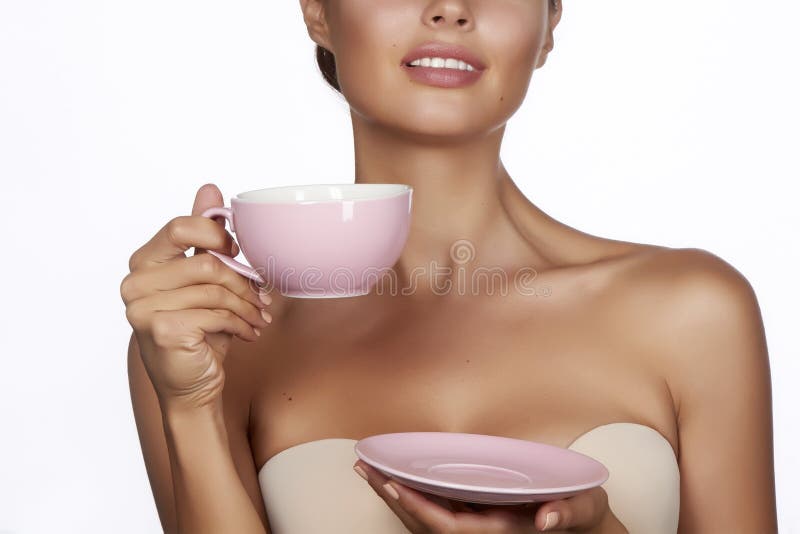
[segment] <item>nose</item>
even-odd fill
[[[437,0],[431,2],[424,12],[423,17],[424,23],[435,29],[443,29],[449,27],[453,27],[466,30],[471,29],[474,25],[474,19],[465,0]]]

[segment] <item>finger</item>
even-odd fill
[[[200,187],[196,194],[191,214],[197,216],[201,215],[207,209],[213,207],[224,207],[224,200],[222,194],[218,187],[212,183],[207,183]],[[230,253],[233,257],[239,254],[239,248],[235,241],[233,241]],[[225,228],[225,218],[217,217],[212,219],[223,228]],[[195,254],[203,253],[207,249],[203,248],[195,247]],[[229,251],[222,252],[228,255]]]
[[[129,268],[131,272],[139,269],[162,264],[177,258],[185,256],[184,252],[192,247],[198,247],[214,250],[223,254],[230,254],[233,250],[233,238],[223,227],[209,218],[196,216],[178,216],[169,221],[145,244],[133,253],[129,261]]]
[[[257,331],[245,321],[228,310],[185,309],[176,311],[163,311],[157,312],[153,315],[151,331],[153,340],[158,346],[171,349],[180,348],[192,351],[198,350],[198,346],[205,344],[205,338],[206,334],[222,332],[237,336],[248,341],[256,341],[259,337]]]
[[[250,279],[238,274],[210,253],[187,257],[177,261],[173,261],[143,270],[138,270],[128,274],[123,280],[120,287],[121,296],[126,305],[133,301],[158,292],[173,290],[183,287],[200,284],[215,284],[220,285],[258,308],[263,308],[267,305],[259,297],[260,293],[268,304],[272,298],[252,284]]]
[[[497,520],[498,530],[503,531],[513,532],[521,534],[533,534],[541,531],[536,526],[535,522],[536,512],[536,506],[531,504],[526,505],[496,505],[484,510],[475,512],[480,516]]]
[[[413,532],[463,532],[468,533],[509,532],[518,532],[522,534],[533,534],[538,531],[535,526],[533,510],[539,503],[527,503],[519,505],[497,505],[469,503],[446,499],[442,505],[436,503],[441,501],[433,496],[418,491],[390,479],[360,460],[355,464],[368,473],[370,485],[387,503],[409,529]],[[382,485],[389,484],[398,494],[397,500],[393,499]],[[417,525],[422,525],[422,530],[415,529]]]
[[[508,511],[533,511],[531,510],[537,503],[506,504],[489,504],[469,502],[465,502],[453,501],[458,503],[468,511],[477,512],[481,512],[487,510],[491,510],[498,509]]]
[[[548,502],[542,505],[536,513],[535,524],[541,530],[567,529],[574,528],[588,528],[596,526],[600,523],[608,508],[607,494],[602,487],[596,487],[582,492],[572,497]]]
[[[148,316],[155,312],[162,311],[174,311],[184,309],[226,309],[234,313],[257,329],[265,328],[271,321],[271,315],[265,310],[261,310],[224,287],[216,284],[200,284],[184,287],[169,291],[158,292],[130,302],[126,308],[126,314],[131,325],[137,328],[146,321]]]
[[[444,530],[450,530],[456,522],[456,516],[449,510],[429,500],[423,493],[408,487],[393,480],[387,480],[386,483],[396,490],[398,497],[397,501],[404,511],[408,513],[429,530],[437,532]]]
[[[426,527],[413,516],[403,509],[402,505],[388,492],[384,486],[390,479],[360,460],[354,466],[358,466],[368,477],[367,482],[378,495],[390,508],[410,532],[416,533],[429,531]],[[395,488],[400,484],[395,484]]]
[[[468,503],[461,501],[450,499],[449,503],[453,511],[458,512],[466,512],[468,513],[476,511],[474,507]]]
[[[207,209],[211,207],[218,207],[224,205],[224,200],[220,190],[214,183],[206,183],[197,190],[191,213],[193,215],[200,215]]]

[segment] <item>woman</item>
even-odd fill
[[[198,214],[224,202],[216,186],[199,189],[191,216],[175,218],[133,254],[120,290],[134,331],[129,349],[130,387],[144,458],[165,532],[385,533],[674,532],[772,532],[776,530],[769,365],[759,306],[750,284],[736,269],[710,252],[617,241],[583,233],[549,217],[520,193],[498,157],[506,122],[523,102],[533,71],[546,62],[563,9],[557,0],[300,0],[302,12],[324,76],[351,105],[357,182],[407,183],[415,187],[411,232],[394,274],[406,291],[328,300],[292,299],[259,291],[204,250],[238,254],[238,249],[222,226]],[[407,431],[446,431],[508,436],[573,448],[601,460],[612,474],[606,484],[575,496],[530,507],[472,506],[426,495],[387,479],[354,456],[353,442],[369,435]],[[527,291],[456,291],[457,278],[488,267],[510,274],[525,269],[537,273]],[[418,275],[434,263],[441,268],[436,277]]]

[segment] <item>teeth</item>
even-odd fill
[[[463,61],[452,58],[444,58],[438,57],[430,58],[426,57],[415,60],[410,63],[410,65],[437,68],[446,68],[470,71],[476,70],[473,66]]]

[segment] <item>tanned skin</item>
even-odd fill
[[[499,435],[565,446],[588,430],[609,422],[632,422],[655,428],[673,447],[681,473],[679,533],[764,533],[777,531],[775,501],[769,360],[761,315],[753,287],[733,266],[709,251],[620,241],[587,234],[549,216],[517,187],[499,157],[505,124],[525,99],[533,71],[545,65],[563,6],[544,0],[299,0],[310,39],[334,53],[341,90],[351,107],[357,183],[406,183],[415,188],[410,238],[393,270],[398,289],[356,298],[310,300],[286,298],[273,291],[262,303],[252,285],[204,251],[238,252],[222,225],[198,216],[205,208],[223,205],[223,195],[213,183],[198,189],[191,216],[178,216],[135,252],[121,290],[134,331],[128,353],[131,395],[145,463],[164,532],[270,532],[256,473],[269,458],[291,446],[328,437],[360,438],[387,432],[442,431]],[[454,91],[413,82],[398,65],[407,51],[428,38],[465,45],[483,57],[488,68],[477,83]],[[541,505],[532,524],[505,531],[535,532],[544,525],[546,512],[559,506],[575,520],[557,532],[626,532],[598,488],[577,502]],[[412,532],[481,532],[489,511],[459,511],[434,526],[423,524],[434,503],[412,511],[416,493],[404,488],[400,503],[384,498]],[[471,281],[479,268],[501,269],[512,287],[504,296],[489,289],[458,291],[459,275]],[[522,269],[536,273],[525,292],[513,289],[513,275]],[[431,262],[453,270],[435,279],[429,276]],[[453,254],[455,243],[468,247],[469,262]]]

